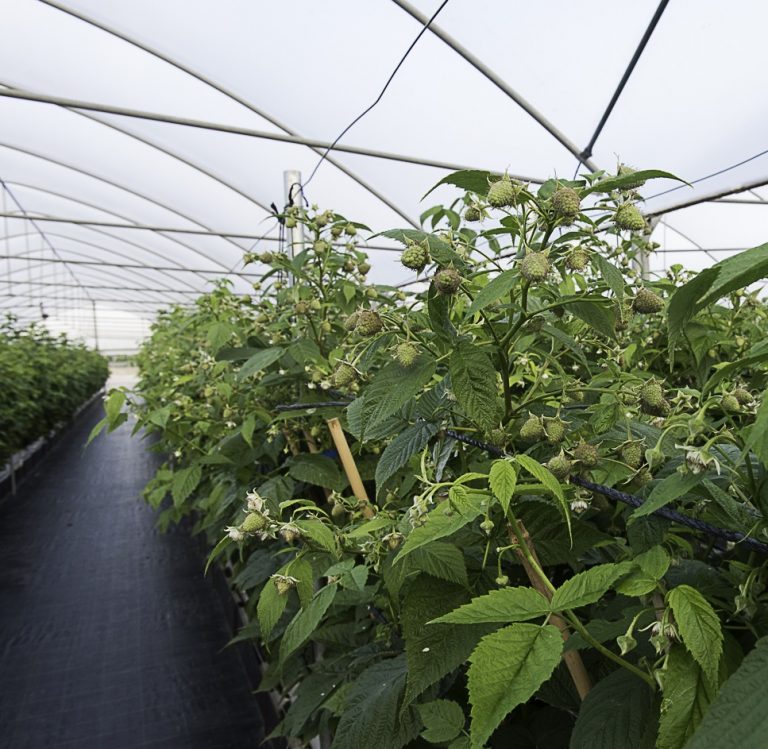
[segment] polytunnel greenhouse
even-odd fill
[[[418,749],[764,749],[768,744],[768,520],[768,98],[762,94],[767,7],[761,2],[471,2],[467,0],[330,0],[326,2],[6,0],[0,33],[0,747]]]

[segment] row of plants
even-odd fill
[[[636,192],[645,180],[672,175],[621,167],[615,176],[600,172],[575,181],[552,180],[534,190],[503,175],[461,171],[442,180],[462,190],[455,203],[425,211],[420,229],[383,232],[403,244],[402,263],[424,280],[418,292],[367,283],[370,265],[359,244],[364,227],[332,212],[291,206],[281,218],[288,226],[303,223],[308,240],[296,258],[270,251],[246,256],[270,266],[249,297],[235,296],[224,281],[189,307],[162,313],[139,357],[141,377],[136,393],[113,391],[102,427],[115,428],[128,418],[125,403],[167,459],[144,491],[164,527],[190,514],[213,548],[211,557],[232,567],[234,585],[247,596],[248,625],[235,638],[256,642],[266,663],[261,688],[283,695],[284,710],[274,734],[305,744],[314,736],[330,736],[334,748],[426,746],[603,749],[764,746],[765,699],[759,681],[768,661],[764,547],[768,506],[768,412],[765,329],[768,307],[745,287],[768,274],[768,245],[747,251],[692,277],[678,267],[650,282],[635,271],[639,253],[652,251]],[[737,533],[730,542],[658,516],[665,507]],[[583,488],[585,481],[640,497],[636,508]],[[331,438],[335,418],[343,425],[345,441]]]
[[[108,373],[107,362],[101,355],[67,339],[64,335],[54,336],[43,326],[37,323],[22,325],[12,316],[7,316],[0,324],[0,381],[4,385],[0,391],[0,467],[4,466],[13,454],[34,442],[68,420],[82,403],[104,386]]]

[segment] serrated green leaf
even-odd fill
[[[517,623],[484,637],[470,656],[470,667],[468,671],[468,689],[472,707],[471,742],[475,749],[482,747],[507,714],[516,706],[528,701],[550,676],[559,662],[563,646],[562,634],[552,625],[541,626]]]
[[[634,519],[649,515],[689,492],[694,486],[702,480],[701,476],[696,474],[675,472],[665,478],[655,486],[648,497],[642,505],[634,510],[631,517]]]
[[[180,507],[183,503],[194,491],[200,483],[202,476],[202,470],[200,464],[195,464],[175,472],[173,481],[171,487],[171,491],[173,502],[175,507]]]
[[[465,589],[459,586],[437,581],[428,575],[420,575],[410,586],[403,602],[401,618],[408,666],[408,682],[404,704],[408,704],[440,679],[460,666],[466,661],[481,636],[488,631],[488,626],[466,627],[444,624],[426,625],[428,621],[436,618],[467,601],[469,597]]]
[[[549,601],[536,590],[526,587],[509,587],[491,591],[487,594],[480,596],[435,620],[434,623],[468,624],[487,623],[509,623],[526,621],[547,615],[551,612]]]
[[[567,310],[571,312],[589,325],[597,332],[610,339],[614,339],[616,335],[615,330],[615,318],[612,312],[605,307],[607,299],[602,301],[578,301],[568,302],[565,306]]]
[[[284,348],[278,347],[274,347],[261,350],[254,354],[242,365],[237,374],[237,379],[241,381],[259,371],[263,370],[280,359],[285,352]]]
[[[457,501],[443,502],[427,514],[425,523],[412,530],[395,560],[395,564],[412,551],[438,539],[446,537],[454,533],[482,514],[487,506],[487,496],[472,493],[461,496]]]
[[[422,198],[422,200],[441,185],[448,184],[458,187],[461,189],[483,195],[487,194],[491,182],[501,178],[501,174],[484,170],[479,170],[470,169],[456,171],[444,177],[433,186]]]
[[[623,273],[617,267],[597,252],[594,257],[601,275],[618,300],[623,299],[625,285]]]
[[[261,591],[257,605],[257,617],[259,624],[262,638],[268,642],[271,633],[285,609],[288,601],[288,595],[280,595],[272,581],[268,580]]]
[[[393,525],[394,521],[390,518],[384,515],[378,515],[370,520],[365,522],[347,534],[350,537],[355,538],[371,534],[377,530],[388,527]]]
[[[723,644],[723,635],[719,619],[711,605],[699,591],[688,585],[679,585],[667,593],[667,602],[672,610],[683,643],[713,684],[717,683],[718,668]]]
[[[716,749],[720,747],[737,747],[741,749],[764,749],[768,733],[768,695],[765,688],[765,681],[768,670],[768,638],[761,638],[754,649],[748,654],[734,674],[727,680],[713,701],[686,749]]]
[[[505,270],[495,277],[484,287],[478,292],[466,313],[469,316],[483,309],[508,293],[518,280],[518,274],[516,270]]]
[[[654,700],[653,692],[645,682],[624,669],[619,668],[595,685],[582,703],[568,749],[645,749],[648,745],[649,733],[655,731]]]
[[[381,455],[377,464],[375,478],[377,491],[381,490],[382,486],[415,455],[421,452],[438,430],[438,426],[430,422],[420,421],[401,431],[387,446]]]
[[[295,479],[313,485],[339,491],[344,487],[344,480],[336,462],[332,459],[321,454],[299,454],[289,458],[287,462],[289,475]]]
[[[245,419],[241,427],[241,433],[245,441],[249,446],[253,447],[253,435],[256,423],[256,418],[253,414],[249,414]]]
[[[407,671],[405,656],[401,655],[395,658],[379,661],[362,672],[353,683],[344,702],[344,709],[334,734],[333,749],[360,749],[365,746],[374,749],[400,749],[417,736],[421,724],[412,708],[400,713],[399,704],[404,688]]]
[[[497,424],[500,417],[500,406],[495,385],[496,379],[496,371],[489,357],[481,348],[462,340],[458,345],[449,359],[449,368],[452,388],[458,402],[468,417],[480,425],[489,428]]]
[[[499,501],[506,516],[517,482],[517,475],[512,463],[507,459],[495,461],[492,465],[489,474],[489,484],[493,493]]]
[[[335,556],[338,555],[338,549],[334,532],[324,523],[320,520],[316,519],[298,519],[293,522],[301,531],[302,535],[313,541],[320,547]]]
[[[283,663],[294,652],[305,644],[332,603],[337,591],[337,584],[333,583],[325,586],[317,592],[309,604],[299,611],[286,628],[280,644],[279,661]]]
[[[392,361],[380,370],[363,393],[361,419],[363,436],[367,437],[372,429],[397,412],[407,403],[413,399],[430,380],[435,371],[435,360],[422,355],[414,364],[407,368],[402,366],[397,361]]]
[[[559,503],[561,511],[566,522],[568,533],[571,544],[573,544],[572,526],[570,515],[570,509],[561,485],[555,476],[545,467],[533,458],[524,454],[520,454],[515,457],[515,461],[524,469],[528,471],[535,478],[551,493]]]
[[[604,564],[596,566],[575,575],[562,584],[553,594],[551,602],[551,611],[559,611],[577,608],[597,602],[611,587],[617,579],[628,572],[632,567],[632,563],[627,562],[616,564]]]
[[[231,540],[227,534],[214,546],[207,559],[204,571],[204,575],[206,575],[210,566],[215,559],[231,542]]]
[[[714,696],[714,688],[699,666],[687,651],[681,646],[673,646],[668,656],[663,677],[663,693],[656,749],[683,749],[697,728]],[[706,749],[714,749],[719,745],[712,745]],[[734,745],[727,743],[722,747]]]
[[[466,564],[462,550],[453,544],[446,542],[434,541],[426,545],[414,550],[401,562],[406,575],[416,571],[424,572],[434,577],[468,587]]]
[[[215,322],[208,327],[207,336],[207,344],[215,354],[237,331],[237,329],[232,323],[224,322]]]
[[[424,739],[432,743],[441,743],[453,740],[464,727],[465,717],[461,706],[453,700],[440,699],[415,706],[425,727],[421,735]]]
[[[768,467],[768,389],[761,396],[761,403],[757,411],[754,423],[750,431],[745,447],[745,452],[753,451],[763,465]]]
[[[591,193],[606,193],[630,187],[638,181],[646,181],[650,179],[668,179],[687,184],[689,183],[671,173],[661,170],[651,169],[653,170],[640,170],[618,176],[605,178],[596,182],[584,191],[582,195],[587,195]]]

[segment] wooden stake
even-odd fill
[[[565,662],[580,698],[583,702],[592,687],[591,680],[578,651],[572,650],[563,653],[562,657]],[[551,600],[552,594],[534,569],[529,563],[520,549],[516,547],[515,552],[523,566],[533,588],[543,595],[547,600]],[[568,640],[570,636],[570,631],[565,620],[553,613],[550,617],[550,622],[560,630],[564,641]],[[534,559],[541,566],[532,541],[522,522],[518,523],[522,530],[524,539],[528,546]],[[511,542],[515,543],[516,539],[511,527],[509,533]]]
[[[358,498],[364,516],[369,519],[375,515],[375,510],[370,502],[340,422],[338,418],[327,419],[329,429],[354,495]]]

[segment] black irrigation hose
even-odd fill
[[[725,541],[741,544],[751,550],[768,555],[768,545],[738,531],[720,528],[704,521],[681,514],[673,510],[663,507],[650,513],[700,532]],[[570,476],[570,482],[615,501],[637,508],[643,505],[645,501],[641,498],[603,485],[597,484],[577,476]],[[508,454],[494,446],[451,429],[445,429],[441,433],[455,440],[478,448],[497,458]],[[348,405],[350,401],[327,401],[312,404],[304,403],[277,406],[276,410],[284,411],[323,407],[340,407]]]
[[[704,521],[681,514],[673,510],[663,507],[650,514],[661,517],[717,538],[727,541],[742,544],[749,549],[768,555],[768,545],[737,531],[720,528]],[[641,498],[615,489],[598,484],[577,476],[570,476],[570,482],[596,493],[600,494],[614,501],[621,502],[635,508],[643,505],[645,501]],[[504,451],[493,446],[451,430],[443,430],[446,435],[456,440],[476,447],[498,457],[505,455]]]

